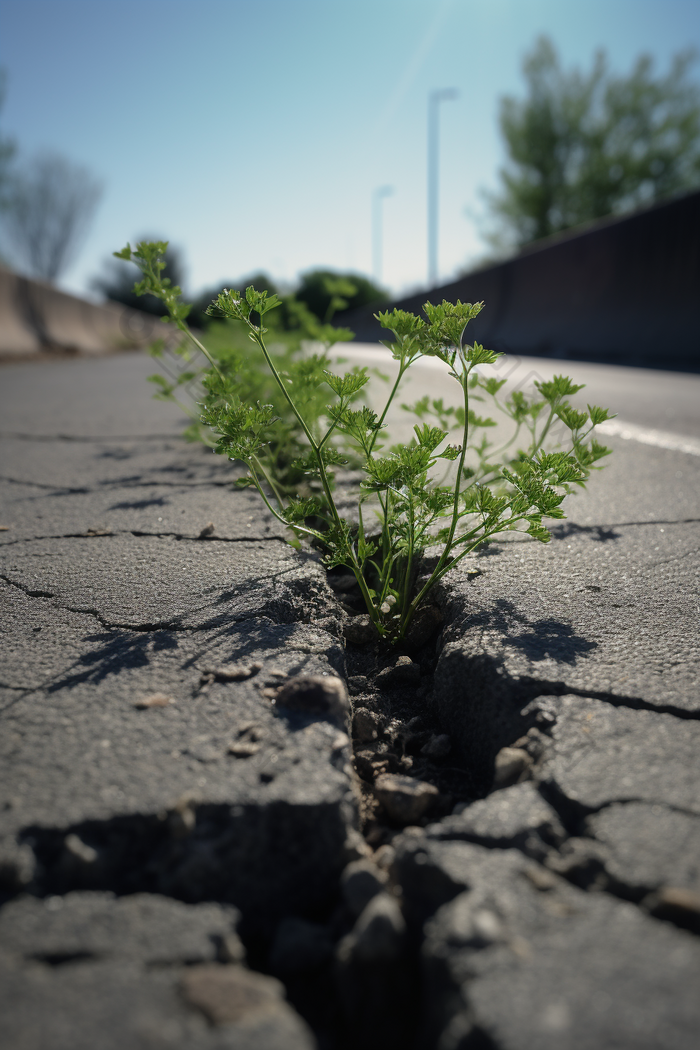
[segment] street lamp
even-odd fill
[[[438,202],[439,180],[438,172],[439,166],[439,105],[441,101],[454,100],[459,96],[456,88],[436,90],[430,93],[428,103],[428,268],[428,281],[430,286],[436,285],[438,277]]]
[[[392,186],[386,185],[374,189],[372,203],[372,248],[373,270],[374,277],[377,283],[381,284],[382,276],[383,250],[383,210],[382,205],[384,198],[392,195],[394,191]]]

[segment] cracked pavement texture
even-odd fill
[[[183,1000],[179,982],[184,969],[222,965],[217,945],[234,920],[232,904],[269,936],[280,914],[303,912],[337,884],[355,814],[344,727],[277,710],[273,694],[283,675],[344,673],[340,622],[319,564],[290,550],[251,492],[232,491],[233,465],[177,438],[183,422],[175,407],[151,400],[145,378],[155,366],[139,354],[5,368],[1,400],[4,454],[0,485],[0,603],[2,608],[0,882],[7,894],[26,892],[0,909],[9,1041],[24,1033],[27,1050],[107,1050],[120,1046],[221,1047],[312,1048],[315,1040],[274,990],[269,1011],[236,1026],[212,1027]],[[699,1026],[696,989],[700,903],[700,818],[698,811],[698,543],[700,457],[610,438],[615,454],[588,490],[566,500],[567,515],[548,546],[518,542],[494,544],[442,583],[440,600],[447,612],[434,694],[457,761],[488,782],[498,748],[517,744],[531,756],[523,779],[424,829],[409,829],[396,838],[394,867],[409,925],[426,930],[422,956],[423,1024],[429,1047],[492,1046],[497,1050],[691,1049]],[[143,936],[157,944],[170,908],[182,937],[161,941],[168,967],[154,967],[134,941],[129,901],[143,901]],[[251,671],[234,681],[211,673],[236,661]],[[659,911],[658,898],[682,891],[671,910]],[[239,967],[228,955],[222,967],[235,986]],[[167,699],[163,706],[137,706],[155,693]]]
[[[99,360],[62,361],[56,366],[10,366],[2,373],[3,465],[0,489],[0,607],[2,611],[0,773],[0,889],[5,896],[28,891],[46,902],[19,897],[1,909],[4,1035],[9,1044],[49,1050],[165,1045],[175,1048],[273,1047],[312,1050],[315,1040],[274,981],[241,970],[242,946],[231,955],[233,909],[210,900],[241,906],[250,929],[272,932],[281,914],[320,906],[336,884],[356,818],[348,735],[331,720],[276,709],[275,691],[287,675],[344,673],[339,615],[318,559],[293,551],[250,493],[232,490],[237,471],[223,458],[179,440],[182,418],[170,405],[152,401],[145,379],[154,362],[135,354]],[[203,989],[219,980],[263,1007],[244,1011],[240,1023],[212,1026],[197,1006],[183,1000],[180,982],[196,963],[213,967],[198,978]],[[155,961],[139,955],[138,939],[157,943],[165,925],[177,927]],[[186,931],[201,929],[200,948]]]

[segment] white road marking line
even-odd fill
[[[598,433],[638,442],[658,447],[700,456],[700,440],[664,431],[643,427],[617,419],[606,421],[598,425],[596,429]]]

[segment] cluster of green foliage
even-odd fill
[[[210,316],[242,325],[268,368],[302,452],[291,465],[305,478],[304,486],[290,492],[269,467],[269,448],[282,419],[274,402],[254,398],[245,384],[221,369],[216,358],[187,330],[187,306],[179,301],[179,290],[162,277],[164,243],[140,244],[133,251],[129,245],[118,255],[136,262],[144,275],[136,291],[158,296],[167,306],[170,317],[207,357],[211,365],[203,380],[206,393],[201,405],[201,420],[215,434],[215,451],[248,466],[238,485],[255,487],[271,513],[299,539],[306,538],[323,550],[327,567],[343,566],[354,574],[377,633],[393,643],[402,639],[432,586],[471,552],[497,534],[517,530],[545,543],[551,538],[543,519],[563,519],[561,504],[573,486],[584,486],[593,468],[609,452],[592,437],[595,426],[610,417],[606,410],[593,406],[580,412],[566,399],[582,388],[563,376],[538,384],[534,400],[517,391],[502,401],[497,396],[506,381],[479,373],[478,366],[494,364],[498,356],[477,343],[465,345],[464,330],[484,304],[425,303],[426,320],[396,308],[376,315],[394,339],[386,343],[399,368],[381,414],[356,401],[370,378],[365,368],[339,375],[332,372],[326,355],[307,357],[295,374],[279,369],[266,341],[272,312],[281,305],[277,296],[253,289],[221,292],[209,308]],[[462,391],[459,408],[424,398],[409,408],[418,418],[410,444],[386,448],[383,440],[387,416],[408,369],[424,355],[440,359]],[[334,494],[334,469],[359,462],[362,472],[355,518],[341,517]],[[514,433],[499,449],[480,435],[495,423],[475,413],[472,402],[490,399],[513,424]],[[416,585],[423,551],[438,544],[440,553],[430,574]],[[568,447],[552,451],[544,448],[556,421],[566,429]],[[454,463],[450,480],[438,476],[443,469]],[[456,427],[461,439],[456,445],[447,441]],[[527,435],[523,446],[517,444],[520,434]]]
[[[554,47],[546,37],[541,37],[523,63],[527,94],[523,100],[508,96],[501,100],[500,124],[510,162],[501,172],[502,192],[489,200],[503,227],[489,239],[518,246],[611,214],[618,214],[700,186],[700,87],[687,75],[696,55],[691,51],[676,55],[666,76],[655,77],[651,57],[641,55],[629,76],[611,75],[604,52],[597,53],[590,73],[563,70]]]
[[[188,325],[193,309],[182,301],[180,288],[171,278],[173,256],[166,242],[141,242],[132,256],[144,272],[130,292],[136,301],[147,298],[157,303],[164,318],[173,321],[185,338],[170,347],[163,338],[153,343],[149,352],[159,360],[161,371],[148,378],[157,388],[155,398],[175,403],[190,420],[183,435],[188,441],[201,441],[215,449],[218,441],[210,426],[202,421],[202,406],[215,413],[235,395],[243,404],[270,404],[272,413],[265,446],[258,455],[259,470],[283,494],[307,490],[304,471],[297,465],[307,452],[305,437],[289,404],[261,356],[251,353],[251,345],[243,326],[228,319],[207,317],[206,347]],[[307,419],[316,427],[327,406],[327,396],[315,377],[332,365],[327,353],[333,344],[351,339],[351,331],[320,322],[294,295],[278,299],[279,307],[273,318],[268,319],[269,351],[277,372],[286,376]],[[136,253],[152,251],[150,266]],[[313,354],[304,351],[305,344],[313,344],[317,349]],[[132,257],[124,253],[114,253],[119,259],[131,261]]]

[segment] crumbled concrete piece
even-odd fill
[[[370,860],[362,859],[349,864],[344,870],[341,876],[341,889],[345,903],[354,915],[359,916],[372,898],[385,889],[387,881],[387,873]]]
[[[267,1010],[277,1005],[284,995],[283,987],[276,979],[235,966],[213,965],[190,967],[181,980],[182,995],[187,1002],[201,1010],[213,1025],[234,1024],[251,1014]]]
[[[341,679],[335,676],[301,675],[290,679],[282,686],[276,697],[277,706],[328,719],[343,727],[347,725],[349,719],[350,707],[346,689]]]
[[[354,738],[362,742],[369,742],[377,739],[382,729],[383,721],[379,715],[365,708],[361,708],[356,711],[353,720],[353,734]]]
[[[416,683],[420,677],[420,669],[419,665],[414,663],[409,657],[404,655],[398,657],[392,665],[381,670],[376,677],[376,682],[381,686],[392,686],[401,684]]]
[[[644,802],[612,803],[587,818],[584,825],[586,833],[598,844],[607,874],[614,884],[624,888],[626,893],[644,894],[663,886],[683,887],[700,893],[700,817],[659,804]]]
[[[494,766],[494,776],[493,785],[494,789],[505,788],[517,782],[529,769],[532,765],[532,759],[525,749],[511,747],[504,747],[496,755]]]
[[[241,960],[245,953],[235,931],[241,915],[231,906],[208,903],[189,905],[158,895],[145,893],[116,897],[112,893],[96,891],[75,891],[65,895],[45,898],[22,897],[7,903],[0,911],[0,941],[4,950],[28,959],[56,959],[73,957],[122,958],[130,960],[133,966],[215,961],[220,941],[228,938],[229,948]]]
[[[234,1026],[241,1029],[240,1036],[244,1045],[282,1047],[284,1037],[295,1050],[311,1050],[315,1043],[312,1033],[298,1015],[284,1000],[284,987],[276,979],[235,966],[225,965],[193,966],[185,972],[180,981],[181,994],[187,1004],[201,1011],[210,1023],[217,1027]]]
[[[406,949],[406,927],[397,899],[384,891],[372,898],[357,920],[353,929],[338,945],[336,975],[341,1001],[344,1007],[346,1025],[354,1046],[406,1046],[411,1044],[410,1019],[413,1015],[410,998],[414,995]]]
[[[390,819],[401,826],[415,824],[425,815],[440,794],[435,786],[413,778],[398,774],[384,774],[375,780],[374,791]]]
[[[565,840],[566,833],[556,812],[545,800],[530,780],[501,790],[470,804],[460,804],[458,812],[426,828],[426,836],[436,840],[463,840],[501,849],[518,847],[531,856],[542,858],[551,846],[556,846]]]
[[[284,918],[277,928],[270,952],[269,965],[273,972],[288,975],[314,969],[329,962],[333,954],[333,944],[328,931],[325,927],[296,916]]]
[[[700,798],[697,756],[700,751],[700,722],[651,711],[617,707],[602,701],[572,695],[557,697],[539,697],[524,709],[527,717],[542,714],[551,720],[551,740],[534,774],[537,782],[551,786],[573,813],[581,814],[615,802],[644,802],[669,806],[700,816]]]
[[[516,850],[491,850],[465,843],[439,843],[427,847],[427,861],[417,867],[433,868],[433,881],[441,871],[453,884],[459,871],[466,889],[438,910],[428,922],[422,951],[427,1004],[426,1037],[428,1045],[453,1045],[448,1040],[458,1028],[464,1040],[488,1040],[491,1045],[516,1050],[560,1050],[591,1050],[613,1046],[628,1050],[673,1046],[675,1050],[690,1050],[696,1044],[700,1013],[695,974],[700,963],[700,944],[686,932],[649,918],[636,906],[602,893],[587,893],[554,876],[540,884],[531,877],[534,865]],[[412,894],[414,886],[404,883],[404,893]]]
[[[348,678],[348,690],[351,695],[356,696],[368,690],[369,686],[369,681],[366,676],[360,675],[356,675]]]
[[[368,644],[377,639],[377,632],[368,614],[362,614],[352,617],[346,622],[343,628],[343,632],[346,640],[355,645],[362,646]]]
[[[198,539],[204,539],[210,537],[215,532],[215,528],[214,523],[210,522],[202,528],[199,534]]]

